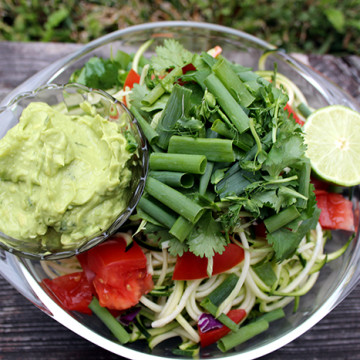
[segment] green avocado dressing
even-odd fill
[[[66,115],[44,103],[34,101],[24,110],[18,124],[7,132],[0,142],[0,231],[13,238],[26,241],[36,241],[50,248],[72,248],[80,243],[86,238],[106,230],[127,205],[127,193],[131,178],[131,172],[127,165],[132,155],[126,149],[127,142],[118,123],[108,121],[99,115]]]

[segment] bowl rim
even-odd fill
[[[52,74],[48,81],[50,81],[60,73],[63,65],[76,60],[100,45],[104,45],[120,37],[125,35],[157,28],[161,29],[169,27],[176,28],[183,28],[187,27],[217,31],[245,39],[270,50],[274,50],[278,48],[254,36],[239,30],[220,25],[202,22],[184,21],[163,21],[136,25],[110,33],[90,42],[71,54],[61,59],[37,73],[11,92],[3,101],[7,100],[13,93],[29,86],[36,77],[45,77]],[[302,335],[322,319],[337,305],[344,299],[355,286],[360,276],[360,268],[355,269],[355,261],[351,261],[352,265],[349,272],[345,275],[334,293],[306,320],[294,329],[268,344],[264,345],[260,348],[248,351],[241,354],[231,354],[223,356],[230,359],[246,359],[251,360],[270,353],[284,346]],[[36,295],[52,313],[51,316],[63,325],[86,339],[107,350],[134,360],[138,357],[140,352],[116,343],[97,334],[80,323],[58,305],[50,298],[33,277],[24,259],[16,259],[24,277]],[[324,89],[322,85],[330,83],[322,75],[309,68],[285,53],[278,53],[291,65],[303,72],[303,76],[317,89],[323,89],[322,93],[330,101],[335,97],[341,95],[349,99],[349,105],[356,110],[360,109],[355,101],[346,93],[330,82],[332,86]],[[167,359],[164,357],[144,353],[140,354],[144,360],[156,360]],[[360,260],[360,244],[358,240],[353,250],[359,255],[356,259]],[[79,333],[79,328],[84,333]]]

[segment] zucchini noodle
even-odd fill
[[[196,344],[200,341],[197,329],[197,321],[204,311],[199,303],[224,282],[228,275],[234,272],[238,277],[237,283],[229,295],[219,306],[217,314],[226,313],[232,309],[244,309],[248,315],[255,305],[259,303],[259,310],[265,313],[285,306],[292,302],[294,298],[305,294],[313,287],[319,275],[319,271],[311,273],[315,265],[324,263],[324,235],[319,223],[316,228],[308,237],[304,237],[299,246],[295,255],[279,264],[274,264],[273,269],[278,280],[272,289],[261,280],[253,268],[274,251],[262,238],[250,239],[245,231],[241,230],[232,237],[232,242],[244,249],[244,261],[224,273],[215,275],[210,278],[188,281],[177,281],[171,280],[176,258],[168,254],[168,250],[165,246],[161,252],[146,250],[148,271],[154,274],[157,279],[156,286],[165,285],[171,287],[171,294],[167,296],[154,296],[150,293],[141,297],[140,302],[153,316],[148,342],[151,349],[170,338],[181,337],[184,343]],[[49,278],[54,278],[60,275],[72,273],[81,269],[79,262],[74,258],[56,261],[45,261],[40,263]],[[132,337],[133,341],[143,337],[141,331],[133,330]],[[306,264],[301,261],[300,256],[305,260]]]

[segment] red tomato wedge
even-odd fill
[[[341,194],[333,193],[329,193],[324,190],[315,191],[317,203],[317,205],[321,210],[319,222],[324,229],[335,230],[339,229],[349,231],[354,231],[355,227],[354,224],[354,216],[351,201],[344,198]]]
[[[302,126],[304,125],[304,121],[300,119],[300,118],[297,114],[291,107],[289,104],[285,104],[287,105],[284,107],[284,111],[285,109],[289,114],[289,118],[292,115],[296,123],[297,123]]]
[[[207,269],[208,260],[204,256],[203,258],[196,256],[190,252],[186,252],[180,257],[178,257],[176,263],[173,275],[173,280],[190,280],[208,278]],[[244,258],[244,250],[240,247],[231,243],[226,246],[224,252],[221,254],[215,254],[213,260],[213,275],[225,272],[240,263]]]
[[[88,306],[91,301],[93,296],[92,292],[91,287],[86,277],[84,272],[77,272],[65,275],[52,279],[45,279],[41,282],[44,284],[52,291],[64,309],[78,311],[84,313],[91,314],[91,311]]]
[[[92,280],[101,306],[106,307],[110,309],[123,310],[135,305],[139,302],[140,297],[150,291],[153,287],[152,276],[146,272],[146,257],[138,244],[133,242],[131,248],[126,251],[126,241],[120,236],[114,237],[107,241],[86,252],[86,259],[82,258],[81,262],[84,270]]]
[[[220,328],[208,331],[203,333],[198,327],[198,331],[200,338],[201,347],[205,347],[212,344],[216,342],[227,334],[231,331],[229,328],[224,325]],[[227,315],[227,316],[237,324],[241,322],[246,316],[246,311],[242,309],[233,309],[235,310],[230,310]]]

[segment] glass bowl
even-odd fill
[[[87,250],[103,241],[116,232],[119,228],[128,218],[136,206],[143,192],[147,170],[147,146],[136,121],[125,105],[115,99],[105,91],[91,89],[79,84],[68,84],[64,85],[48,84],[31,91],[23,92],[17,95],[4,107],[0,107],[0,138],[4,137],[7,132],[17,124],[24,110],[28,105],[36,102],[48,104],[59,112],[65,115],[99,115],[106,120],[118,123],[120,131],[125,134],[131,133],[138,146],[136,151],[130,154],[126,164],[131,173],[126,185],[121,185],[123,194],[119,200],[119,206],[102,223],[101,229],[95,224],[85,235],[77,234],[73,241],[61,241],[62,237],[70,237],[73,232],[78,233],[77,228],[72,228],[71,224],[73,215],[65,216],[87,203],[87,198],[79,203],[65,199],[69,204],[61,217],[61,226],[55,230],[56,225],[48,224],[45,237],[39,235],[31,237],[27,234],[20,238],[16,239],[6,234],[6,227],[0,234],[0,246],[5,249],[18,255],[38,259],[61,259]],[[48,190],[53,193],[71,193],[68,189],[68,182],[57,184],[55,189],[55,181],[49,186],[41,182],[39,193],[44,195]],[[35,212],[39,205],[33,201],[36,206],[30,206],[26,211]],[[45,165],[41,165],[50,178],[53,174]],[[86,179],[84,185],[91,186],[93,179]],[[108,197],[105,192],[102,201],[108,201]],[[77,187],[75,195],[82,190]],[[48,150],[41,148],[40,153]],[[32,160],[28,158],[28,162],[30,165]],[[66,168],[59,167],[59,171]],[[77,138],[82,139],[83,134]],[[60,221],[56,217],[56,222]]]
[[[200,52],[221,45],[225,57],[257,71],[259,59],[264,52],[270,52],[265,65],[265,69],[273,69],[276,62],[279,72],[289,77],[303,91],[311,107],[317,108],[331,104],[342,104],[359,111],[358,106],[350,96],[309,67],[304,65],[282,51],[259,39],[237,30],[216,25],[191,22],[161,22],[130,27],[107,35],[88,44],[74,53],[58,61],[23,83],[15,92],[32,89],[47,83],[62,83],[67,82],[72,72],[93,56],[109,57],[111,53],[119,49],[133,53],[146,41],[153,37],[154,42],[144,56],[151,56],[156,45],[160,44],[164,38],[172,37],[178,40],[191,51]],[[341,257],[325,266],[312,290],[301,298],[298,309],[294,314],[292,304],[285,308],[286,317],[272,324],[268,331],[224,354],[214,346],[203,349],[199,355],[199,359],[254,359],[265,355],[285,345],[298,337],[315,325],[349,294],[359,280],[360,274],[360,251],[359,232],[355,239]],[[151,352],[144,341],[123,345],[116,342],[108,330],[95,318],[74,312],[70,313],[60,308],[41,286],[40,282],[46,275],[38,262],[14,257],[6,253],[1,269],[4,276],[35,304],[59,322],[79,335],[111,352],[130,359],[154,360],[180,358],[172,354],[173,341],[163,342]],[[344,244],[345,234],[337,231],[333,236],[333,240],[326,245],[329,252],[338,249]],[[359,214],[359,187],[354,187],[352,200],[355,213]],[[356,223],[360,222],[357,216]]]

